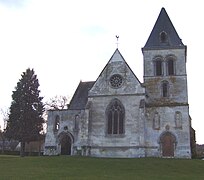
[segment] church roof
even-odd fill
[[[126,62],[124,58],[120,52],[118,48],[116,48],[116,49],[108,62],[102,71],[99,76],[99,78],[104,71],[108,65],[109,63],[116,62],[124,62],[126,65],[134,75],[136,79],[137,79],[140,84],[141,84],[141,83],[130,67],[127,62]]]
[[[85,108],[88,98],[88,91],[90,90],[94,83],[94,81],[86,82],[81,82],[81,80],[70,102],[70,104],[69,109],[74,110],[86,109]]]
[[[157,20],[147,41],[144,47],[144,49],[155,48],[174,48],[174,47],[178,48],[183,48],[185,47],[177,33],[166,11],[164,8],[162,8],[159,15]]]
[[[110,59],[108,63],[111,62],[124,61],[125,61],[125,60],[120,52],[118,48],[117,48]]]
[[[123,63],[123,61],[127,64],[125,60],[120,52],[118,48],[117,48],[114,52],[110,59],[107,63],[103,70],[101,72],[98,78],[99,78],[104,71],[108,65],[109,63],[122,61]],[[97,80],[96,81],[97,83]]]
[[[123,57],[118,48],[114,51],[114,52],[110,59],[105,66],[98,77],[93,86],[89,92],[89,97],[95,96],[114,95],[134,94],[142,94],[144,93],[144,89],[142,84],[131,69]],[[112,86],[110,81],[111,79],[114,75],[118,75],[122,77],[122,82],[124,82],[121,88],[112,88],[115,86]]]

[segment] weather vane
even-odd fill
[[[119,37],[120,36],[116,35],[117,43],[116,41],[117,47],[118,49],[118,43],[119,45],[118,41]]]

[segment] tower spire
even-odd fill
[[[163,8],[162,8],[156,22],[148,39],[146,43],[144,48],[166,48],[168,49],[170,47],[180,47],[178,48],[184,47],[184,43],[183,45],[182,41],[176,31],[165,9]]]

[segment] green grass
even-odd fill
[[[5,156],[1,155],[0,158],[0,179],[3,180],[22,180],[27,179],[25,180],[33,179],[37,180],[41,179],[58,180],[64,179],[71,180],[99,180],[106,179],[115,180],[113,179],[122,180],[140,180],[147,179],[156,180],[160,179],[164,180],[177,179],[181,180],[184,179],[195,180],[199,180],[204,179],[204,161],[200,160],[171,159],[148,158],[134,159],[115,159],[99,158],[77,157],[62,156],[54,157],[26,157],[22,158],[17,156]]]

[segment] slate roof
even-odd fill
[[[70,102],[69,109],[72,110],[76,110],[85,109],[86,104],[88,99],[88,92],[92,87],[95,82],[96,81],[91,81],[89,82],[80,82]]]
[[[157,20],[147,41],[144,47],[144,49],[153,48],[174,48],[174,47],[178,48],[183,48],[185,47],[177,33],[166,11],[164,8],[162,8],[159,15]],[[167,34],[167,41],[164,43],[165,42],[161,42],[161,32],[166,32]]]

